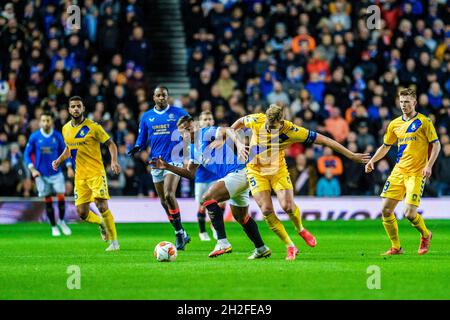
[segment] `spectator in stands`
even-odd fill
[[[437,196],[446,196],[450,195],[450,143],[446,143],[443,147],[443,152],[438,159],[437,166],[437,177],[439,177],[439,181],[437,184]]]
[[[230,72],[227,68],[223,68],[220,72],[220,75],[218,80],[216,81],[215,86],[217,86],[220,95],[223,99],[228,100],[237,84],[230,76]]]
[[[349,126],[345,119],[341,117],[339,108],[335,107],[331,109],[330,118],[325,120],[325,130],[332,135],[335,140],[342,144],[346,139],[348,135],[349,131]]]
[[[132,35],[128,41],[125,45],[124,52],[124,57],[126,60],[130,60],[134,62],[138,66],[142,67],[146,67],[148,61],[151,61],[151,54],[150,47],[148,41],[144,38],[144,34],[142,26],[136,26],[133,30]]]
[[[341,190],[339,182],[337,178],[333,176],[332,170],[329,167],[325,172],[324,176],[320,178],[317,184],[317,194],[315,194],[319,197],[337,197],[341,195]]]
[[[367,146],[372,146],[373,148],[377,145],[375,139],[372,134],[369,133],[368,123],[366,122],[360,122],[358,125],[357,129],[358,133],[357,140],[356,142],[359,150],[366,150]]]
[[[11,164],[9,160],[5,159],[1,162],[0,179],[0,192],[2,196],[18,196],[20,188],[22,183],[20,179],[20,175],[16,171],[11,168]]]
[[[283,89],[282,85],[279,81],[275,81],[273,86],[273,90],[267,97],[267,102],[270,104],[279,104],[284,106],[288,106],[290,102],[289,97],[286,92],[283,91]]]
[[[324,149],[323,156],[319,157],[317,161],[317,165],[319,173],[323,176],[326,172],[328,168],[329,169],[332,176],[338,176],[342,175],[343,171],[343,164],[341,159],[337,156],[333,155],[333,151],[330,147],[325,147]]]
[[[322,105],[325,89],[324,77],[319,74],[320,73],[314,72],[310,74],[310,79],[306,85],[304,89],[308,90],[311,95],[313,100]]]

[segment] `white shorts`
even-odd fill
[[[230,195],[230,204],[239,207],[247,207],[249,204],[249,191],[250,191],[246,176],[245,169],[242,169],[237,171],[229,173],[225,177],[218,180],[219,181],[224,181],[226,188]]]
[[[46,197],[51,196],[55,194],[65,194],[65,183],[64,176],[62,172],[61,172],[54,175],[46,177],[44,176],[39,176],[35,178],[35,181],[38,192],[38,197]]]
[[[151,173],[153,181],[154,184],[164,181],[164,177],[168,174],[179,176],[174,173],[168,170],[155,169],[151,169]],[[177,167],[183,167],[183,164],[181,163],[168,162],[170,164]]]
[[[202,197],[205,193],[215,182],[216,181],[212,181],[210,182],[195,182],[195,199],[197,203],[202,203]]]

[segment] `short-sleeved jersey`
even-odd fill
[[[31,134],[25,149],[24,156],[25,162],[29,168],[32,163],[35,168],[42,176],[46,177],[54,175],[61,172],[61,167],[59,167],[57,171],[53,170],[52,165],[52,161],[58,158],[65,148],[65,144],[62,135],[53,128],[49,134],[46,134],[43,129],[39,129]]]
[[[252,130],[252,136],[250,142],[250,148],[247,166],[250,169],[256,170],[263,175],[273,175],[277,173],[282,166],[286,166],[285,155],[285,149],[290,145],[297,142],[307,144],[313,144],[317,136],[316,132],[294,125],[291,121],[283,120],[283,126],[278,130],[268,130],[266,127],[266,115],[261,113],[249,115],[244,117],[244,126]]]
[[[401,116],[390,122],[384,137],[384,144],[389,146],[398,143],[398,150],[395,168],[393,169],[402,173],[409,174],[415,174],[420,173],[425,166],[428,160],[428,150],[429,144],[438,141],[437,133],[433,124],[430,119],[421,113],[417,113],[416,115],[407,121]]]
[[[66,146],[69,148],[73,165],[75,172],[75,179],[86,179],[98,176],[105,175],[105,170],[101,153],[100,144],[107,142],[110,138],[101,125],[89,119],[86,119],[75,127],[70,120],[63,128],[62,132]]]
[[[216,181],[220,179],[215,172],[212,172],[208,170],[202,165],[200,165],[197,170],[195,177],[195,182],[198,183],[208,183]],[[191,155],[191,159],[195,159],[196,155],[194,153],[195,149],[195,145],[193,144],[192,144],[190,149]],[[200,131],[200,135],[202,131]]]
[[[202,166],[209,172],[217,177],[217,180],[223,178],[228,174],[245,168],[245,163],[238,158],[234,151],[234,145],[230,138],[226,141],[224,145],[219,148],[207,148],[210,143],[215,140],[219,127],[210,126],[212,127],[203,128],[195,135],[195,139],[193,145],[191,145],[191,157],[190,161],[194,163]]]
[[[165,109],[160,111],[155,108],[148,111],[143,114],[140,122],[139,131],[135,146],[140,147],[140,151],[150,146],[150,154],[149,158],[158,158],[160,157],[167,162],[183,163],[182,150],[182,140],[177,128],[177,121],[183,116],[188,114],[184,109],[172,106],[169,106]]]

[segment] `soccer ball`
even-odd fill
[[[172,262],[176,260],[177,254],[177,250],[175,246],[171,243],[167,241],[163,241],[159,243],[155,246],[154,252],[154,256],[158,261],[163,262]]]

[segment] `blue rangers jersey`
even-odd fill
[[[179,118],[188,114],[184,109],[172,106],[169,106],[165,109],[160,111],[154,108],[144,113],[142,116],[139,128],[139,132],[135,146],[141,148],[138,150],[143,150],[150,146],[150,154],[149,158],[157,158],[161,157],[165,162],[181,163],[183,162],[182,151],[182,140],[177,128],[177,122]]]
[[[61,172],[61,167],[59,167],[57,171],[53,170],[52,165],[52,161],[57,159],[64,150],[66,146],[61,133],[60,133],[53,129],[46,135],[42,128],[31,134],[24,152],[24,161],[29,168],[32,163],[37,171],[39,171],[42,176],[46,177],[54,175]],[[70,158],[66,161],[66,165],[70,162]]]
[[[224,145],[216,149],[207,148],[210,143],[215,140],[218,129],[218,127],[213,126],[211,127],[203,128],[196,134],[192,153],[191,154],[191,162],[201,165],[208,171],[215,174],[218,179],[225,177],[228,174],[245,168],[245,163],[238,158],[234,151],[234,146],[230,138],[228,139]]]

